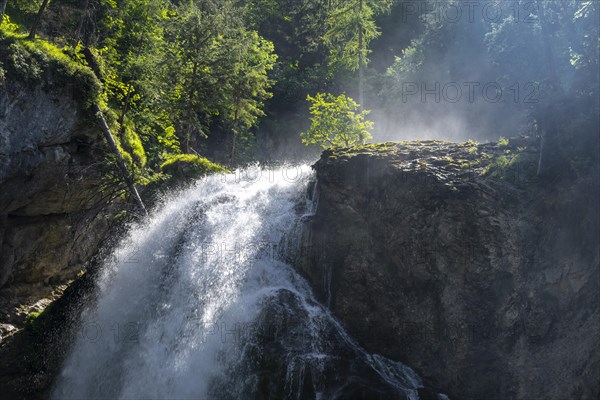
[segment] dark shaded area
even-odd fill
[[[466,399],[501,398],[594,399],[600,393],[600,360],[598,352],[600,321],[600,257],[599,253],[600,225],[598,175],[549,182],[536,179],[537,149],[534,142],[515,139],[515,145],[461,145],[439,142],[393,144],[327,152],[315,166],[319,182],[319,203],[316,216],[307,224],[305,248],[312,250],[300,257],[299,268],[312,283],[320,297],[366,349],[407,363],[451,397]],[[509,164],[502,163],[508,150],[519,155]]]
[[[416,394],[416,390],[405,391],[385,380],[373,367],[368,355],[349,338],[343,336],[334,322],[323,314],[310,315],[299,294],[283,289],[267,299],[262,312],[244,337],[242,350],[243,356],[237,363],[229,368],[224,379],[215,382],[211,391],[211,399],[238,399],[241,392],[247,399],[310,399],[321,398],[378,400],[391,399],[409,399],[409,393]],[[399,382],[410,388],[403,367],[393,361],[377,356],[382,369]],[[422,388],[419,392],[436,399],[434,390]],[[316,303],[309,307],[319,307]]]
[[[83,307],[87,304],[92,304],[96,293],[96,283],[100,269],[101,262],[106,255],[101,251],[87,267],[87,273],[80,277],[65,290],[62,296],[52,303],[41,313],[28,318],[24,329],[4,339],[0,347],[0,391],[6,399],[16,400],[45,399],[50,397],[52,386],[72,343],[78,335],[93,335],[94,333],[85,332],[78,323]],[[107,242],[106,248],[110,248]]]

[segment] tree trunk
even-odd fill
[[[122,155],[117,146],[109,127],[104,118],[100,108],[97,104],[93,104],[92,110],[98,119],[98,122],[108,144],[111,149],[117,158],[117,163],[123,177],[129,189],[132,196],[142,211],[147,215],[149,215],[134,184],[131,174],[130,175]]]
[[[117,146],[113,136],[100,108],[97,104],[94,104],[91,109],[98,119],[98,123],[102,131],[109,146],[117,158],[117,163],[122,176],[126,183],[132,196],[139,207],[147,216],[148,214],[147,210],[135,186],[132,175],[129,173],[121,153]],[[100,80],[98,64],[92,52],[86,47],[84,50],[84,54],[88,63],[92,68],[98,79]],[[93,69],[95,65],[97,69]]]
[[[547,84],[551,85],[548,89],[548,98],[544,100],[546,104],[541,111],[542,116],[540,121],[542,138],[541,140],[537,174],[539,177],[552,176],[559,172],[558,168],[562,163],[560,157],[558,139],[558,130],[559,120],[556,118],[557,112],[554,102],[559,101],[560,93],[560,85],[559,78],[556,71],[552,46],[551,33],[546,16],[544,15],[543,0],[536,0],[542,35],[544,43],[545,60],[548,68],[546,79]]]
[[[90,0],[86,0],[82,13],[75,32],[75,36],[77,41],[81,40],[82,36],[85,36],[83,42],[87,48],[90,44],[91,40],[89,35],[84,35],[85,28],[87,20],[90,18]]]
[[[88,65],[92,70],[98,79],[104,84],[105,82],[104,78],[102,76],[100,67],[95,57],[90,48],[86,46],[83,50],[83,53],[85,58]]]
[[[235,158],[236,144],[236,140],[238,132],[238,123],[239,107],[240,99],[236,97],[236,111],[235,111],[233,127],[232,132],[233,135],[232,140],[232,144],[229,163],[233,169],[233,165]]]
[[[29,38],[31,40],[35,39],[36,33],[42,20],[43,14],[49,3],[49,0],[43,0],[37,15],[32,26],[30,31]]]
[[[1,24],[5,10],[7,4],[7,0],[0,0],[0,24]]]
[[[237,133],[235,131],[231,133],[233,134],[232,141],[232,145],[231,150],[229,163],[231,167],[233,167],[234,159],[235,158],[236,144]]]
[[[364,111],[364,67],[363,38],[363,24],[362,19],[363,15],[363,0],[359,0],[359,16],[360,20],[358,40],[359,60],[359,98],[360,112]]]

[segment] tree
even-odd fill
[[[358,144],[364,144],[367,140],[371,138],[370,132],[373,128],[373,123],[364,119],[371,112],[367,110],[356,112],[361,107],[352,99],[343,94],[337,97],[331,94],[318,93],[315,97],[308,95],[307,100],[312,103],[310,108],[311,118],[311,127],[307,132],[301,133],[302,142],[306,145],[318,145],[325,149],[332,147],[346,147]]]
[[[597,2],[568,0],[563,2],[545,1],[528,2],[531,23],[521,24],[512,16],[507,16],[501,23],[492,24],[492,29],[486,36],[490,55],[500,74],[513,82],[537,82],[540,88],[540,98],[528,105],[531,117],[541,138],[541,148],[538,165],[538,177],[552,178],[570,172],[570,158],[577,157],[597,151],[598,79],[598,55],[597,51],[598,25],[598,13]],[[526,9],[525,1],[520,7]],[[590,154],[589,158],[597,157]]]
[[[246,130],[257,124],[258,117],[263,116],[262,106],[264,101],[273,96],[269,91],[271,83],[268,77],[268,72],[273,69],[277,57],[274,53],[274,47],[272,43],[262,38],[254,31],[246,31],[238,42],[239,57],[232,70],[230,84],[231,98],[226,116],[232,126],[232,140],[229,164],[234,164],[236,148],[236,140],[242,129]]]
[[[271,82],[268,75],[276,60],[273,44],[260,36],[256,31],[247,28],[244,18],[245,9],[234,0],[205,0],[197,4],[193,2],[181,4],[176,10],[176,14],[168,31],[168,41],[174,43],[169,49],[168,59],[174,64],[169,65],[169,97],[173,100],[172,113],[184,152],[193,152],[194,139],[208,137],[208,132],[220,129],[232,134],[232,144],[229,153],[230,163],[235,157],[236,140],[239,134],[256,125],[259,117],[263,115],[263,102],[270,97]]]
[[[43,14],[49,3],[49,0],[43,0],[30,31],[29,38],[31,40],[35,39],[36,33],[42,20]]]
[[[359,102],[361,110],[364,105],[364,74],[368,59],[369,51],[368,47],[372,40],[378,37],[380,33],[374,19],[376,15],[390,10],[392,0],[341,0],[332,5],[331,10],[326,21],[327,31],[324,36],[325,41],[332,46],[332,61],[351,70],[359,72]]]
[[[160,163],[163,151],[171,151],[173,142],[170,138],[173,128],[165,113],[163,95],[165,50],[168,45],[164,39],[164,26],[169,22],[168,18],[170,7],[169,0],[121,0],[118,5],[111,1],[101,2],[102,6],[101,10],[93,11],[97,0],[91,0],[85,3],[84,18],[91,18],[95,13],[103,16],[97,24],[103,76],[107,96],[114,115],[111,119],[115,121],[113,130],[123,140],[124,148],[128,142],[133,145],[141,139],[143,144],[152,147],[151,163],[156,166]],[[86,44],[91,45],[91,35],[95,30],[96,21],[80,22],[80,26],[90,24],[89,28],[83,28],[88,33],[85,38]],[[101,68],[88,61],[94,57],[86,57],[88,64],[96,70]],[[140,165],[145,162],[145,156],[136,159]],[[89,53],[90,49],[86,47],[85,52]],[[165,144],[160,152],[161,143]]]
[[[7,3],[8,0],[0,0],[0,24],[1,24],[6,7]]]
[[[228,88],[233,68],[239,56],[234,50],[239,45],[238,39],[243,28],[243,22],[240,17],[241,11],[231,0],[216,1],[208,0],[198,4],[194,1],[183,3],[177,7],[167,34],[171,45],[168,50],[167,58],[169,75],[168,84],[168,96],[171,100],[172,117],[176,125],[178,135],[182,144],[182,150],[187,153],[192,152],[192,138],[205,138],[213,118],[223,114],[232,93]]]

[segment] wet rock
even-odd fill
[[[229,356],[228,365],[233,365],[225,376],[215,381],[211,391],[211,399],[236,399],[240,398],[255,399],[313,399],[317,398],[365,400],[404,399],[414,399],[421,387],[420,379],[413,371],[401,364],[377,355],[369,355],[340,330],[335,321],[323,311],[317,311],[320,306],[316,304],[307,304],[305,299],[297,293],[282,288],[267,299],[261,315],[244,332],[238,352]],[[435,394],[432,389],[428,393]]]

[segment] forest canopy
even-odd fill
[[[161,170],[160,166],[177,154],[199,155],[232,166],[257,160],[267,161],[306,154],[299,133],[310,132],[310,101],[322,100],[356,99],[357,113],[368,132],[374,123],[373,140],[396,140],[408,138],[497,139],[501,136],[529,135],[540,139],[542,146],[541,172],[555,173],[557,167],[575,172],[598,165],[598,3],[592,0],[485,2],[462,1],[284,0],[1,0],[2,36],[19,45],[60,53],[75,65],[92,69],[101,86],[96,99],[140,181]],[[3,51],[0,77],[4,81],[14,69],[15,58]]]

